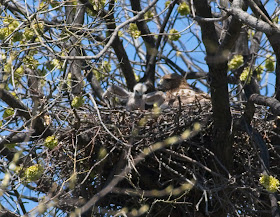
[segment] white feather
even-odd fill
[[[137,109],[144,110],[145,108],[145,104],[152,105],[156,103],[159,107],[164,101],[165,97],[164,93],[160,91],[156,91],[151,93],[145,94],[148,89],[146,84],[142,83],[137,83],[134,87],[132,92],[127,91],[124,89],[120,87],[113,85],[108,88],[103,95],[104,100],[105,99],[110,99],[114,96],[115,96],[122,99],[127,99],[126,108],[128,111],[132,111]]]

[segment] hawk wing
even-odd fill
[[[165,94],[161,91],[154,91],[156,92],[152,92],[144,95],[143,98],[146,104],[149,105],[157,104],[157,106],[159,106],[163,104],[165,100]]]
[[[131,93],[121,87],[114,85],[113,85],[109,87],[108,88],[103,94],[102,97],[104,99],[109,99],[113,97],[114,96],[115,96],[122,99],[128,99],[128,98],[130,94]]]

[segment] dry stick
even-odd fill
[[[136,157],[134,161],[135,165],[136,165],[143,160],[149,155],[154,152],[166,147],[172,144],[177,144],[196,135],[200,131],[198,130],[199,131],[195,131],[189,132],[185,131],[181,136],[177,137],[172,137],[168,138],[162,142],[158,142],[154,144],[149,147],[144,149],[142,153],[141,153]],[[126,177],[124,176],[131,171],[131,167],[130,166],[126,166],[123,170],[122,172],[115,176],[115,178],[104,188],[97,194],[94,196],[79,210],[80,214],[85,212],[97,203],[99,199],[110,193],[113,188],[122,180]],[[189,183],[192,184],[194,183]]]
[[[130,146],[130,145],[124,142],[119,139],[114,135],[113,134],[106,126],[102,120],[100,113],[100,112],[97,105],[95,100],[91,94],[88,94],[90,99],[94,105],[95,109],[96,109],[97,115],[101,124],[103,127],[109,134],[113,138],[118,142],[125,146]]]
[[[261,153],[260,159],[263,166],[263,175],[267,175],[269,171],[269,154],[266,145],[263,140],[261,136],[258,132],[254,132],[254,131],[251,126],[250,123],[253,117],[255,110],[254,103],[261,105],[268,106],[270,107],[273,114],[279,115],[280,113],[280,102],[274,98],[260,95],[258,94],[252,94],[249,99],[246,106],[244,115],[243,116],[245,120],[246,128],[247,133],[251,136],[254,142],[259,146]],[[272,216],[275,217],[279,217],[280,215],[280,210],[279,210],[277,197],[275,193],[269,193],[269,197],[271,204],[272,212]]]
[[[201,168],[210,173],[213,175],[217,176],[222,177],[221,174],[219,174],[215,172],[206,166],[196,160],[191,158],[187,156],[176,152],[172,150],[167,149],[167,150],[164,151],[166,152],[181,160],[183,160],[191,163],[196,165]]]
[[[258,132],[254,131],[251,125],[250,124],[253,118],[255,112],[255,108],[254,103],[258,104],[259,105],[269,106],[274,114],[279,114],[280,112],[280,102],[277,100],[273,98],[256,94],[252,94],[249,99],[246,105],[245,111],[242,117],[241,123],[239,124],[245,124],[245,129],[242,130],[244,130],[251,136],[253,141],[258,145],[261,152],[261,154],[260,159],[263,165],[264,169],[264,171],[268,171],[269,165],[269,154],[266,146],[262,138],[259,134]]]

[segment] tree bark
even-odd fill
[[[219,47],[218,38],[215,28],[214,23],[201,22],[200,24],[202,33],[202,39],[205,46],[207,55],[206,59],[209,69],[209,76],[211,95],[211,99],[213,111],[214,130],[213,139],[213,149],[215,153],[222,163],[228,168],[232,168],[232,157],[231,120],[231,115],[230,111],[228,90],[227,75],[227,60],[226,56],[221,55]],[[196,14],[201,17],[212,18],[211,9],[206,0],[200,0],[198,1],[194,1],[194,5],[196,10]],[[229,37],[225,37],[224,41],[228,43],[222,43],[222,47],[221,50],[229,49],[233,44]]]

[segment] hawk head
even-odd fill
[[[144,83],[137,83],[134,87],[133,89],[134,91],[135,96],[139,96],[140,97],[142,96],[146,93],[148,88],[147,87]]]
[[[168,74],[163,76],[160,80],[158,84],[158,89],[164,91],[173,90],[179,88],[184,88],[188,87],[188,85],[185,79],[181,76],[177,74],[173,73],[174,74]]]

